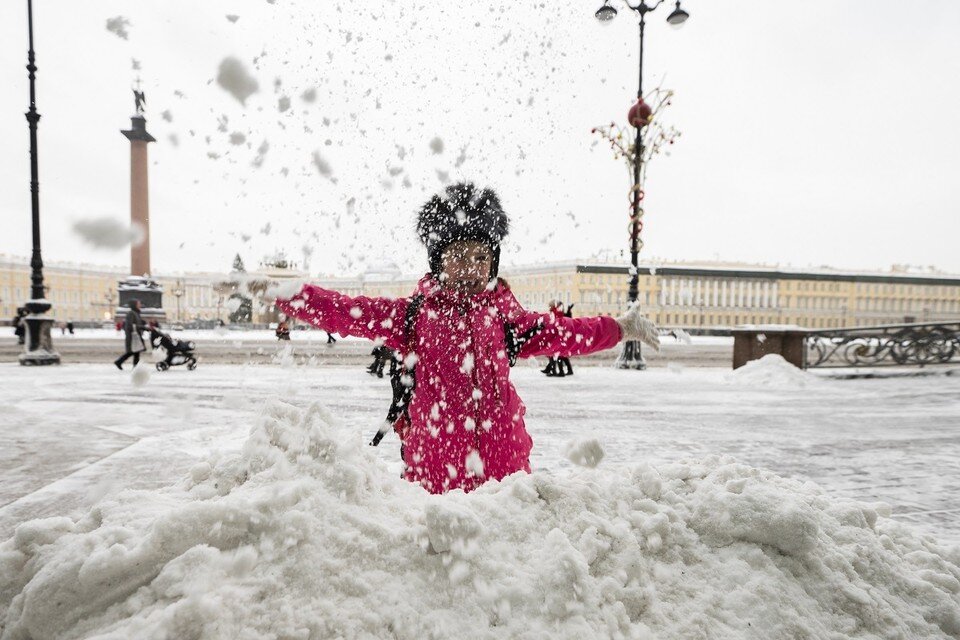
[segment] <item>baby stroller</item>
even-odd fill
[[[156,363],[156,370],[161,371],[167,370],[172,366],[176,366],[186,364],[188,370],[194,370],[197,366],[197,360],[194,354],[195,344],[191,341],[182,341],[174,338],[154,327],[150,329],[151,346],[155,349],[162,346],[166,353],[166,359]]]

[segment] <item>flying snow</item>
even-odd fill
[[[318,150],[314,150],[312,158],[312,161],[318,172],[325,177],[330,177],[332,173],[332,169],[329,163],[323,158]]]
[[[129,35],[127,28],[131,24],[129,20],[122,16],[118,16],[106,20],[106,29],[121,38],[127,40]]]
[[[444,149],[444,144],[442,139],[438,137],[434,137],[430,142],[429,145],[433,153],[438,155],[443,153]]]
[[[247,98],[259,90],[259,83],[247,70],[243,63],[237,57],[227,57],[220,62],[216,83],[245,106]]]
[[[150,369],[150,365],[145,362],[142,362],[135,366],[132,372],[131,379],[133,386],[138,387],[143,387],[149,382],[151,374]]]
[[[565,457],[575,464],[582,467],[593,468],[599,464],[605,455],[604,451],[597,438],[578,438],[565,443],[563,450]]]
[[[266,153],[269,149],[269,144],[265,139],[258,148],[257,151],[257,155],[251,163],[256,169],[262,166],[264,162]]]
[[[120,249],[132,244],[137,247],[143,241],[145,236],[144,230],[141,225],[135,223],[128,225],[108,216],[83,219],[73,223],[72,231],[88,244],[96,248],[107,249]]]

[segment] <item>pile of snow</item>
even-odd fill
[[[574,638],[939,638],[960,636],[960,549],[947,550],[886,517],[883,507],[828,498],[816,488],[717,457],[653,467],[642,463],[631,469],[576,469],[568,475],[519,474],[473,492],[431,496],[391,472],[354,431],[339,424],[318,404],[304,410],[276,400],[267,406],[240,453],[198,464],[180,484],[158,491],[127,491],[106,499],[77,520],[57,516],[24,523],[0,548],[0,638],[348,638],[551,637]]]
[[[728,380],[735,383],[756,386],[773,386],[777,387],[792,386],[802,387],[821,382],[816,376],[798,368],[788,362],[779,354],[768,354],[757,360],[751,361],[736,370],[729,376]]]

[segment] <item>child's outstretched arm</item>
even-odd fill
[[[373,339],[384,339],[386,346],[395,349],[402,348],[405,313],[409,300],[404,298],[393,299],[381,297],[374,298],[363,296],[351,297],[338,292],[307,284],[295,295],[289,298],[277,298],[276,305],[284,313],[309,323],[327,332]]]
[[[638,309],[632,309],[617,319],[607,316],[583,317],[574,318],[558,317],[553,314],[531,312],[524,310],[514,298],[511,302],[510,315],[517,328],[517,334],[521,335],[531,327],[540,324],[540,329],[520,348],[519,357],[550,355],[576,356],[584,355],[611,348],[622,339],[641,340],[659,351],[659,342],[655,325],[640,315]]]

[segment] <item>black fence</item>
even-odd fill
[[[960,364],[960,321],[949,322],[884,325],[868,327],[815,330],[806,330],[803,368],[899,366],[919,366],[953,364]]]

